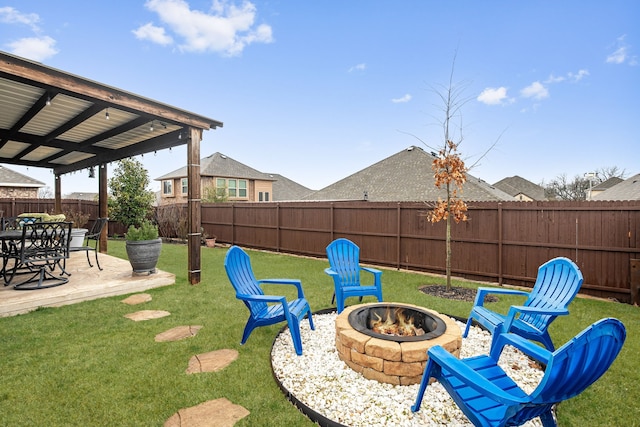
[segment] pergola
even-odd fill
[[[188,238],[188,275],[191,284],[200,283],[201,188],[200,171],[200,145],[203,131],[224,126],[221,122],[112,87],[105,85],[0,51],[0,163],[46,168],[53,170],[55,181],[55,210],[61,212],[61,179],[64,174],[84,169],[94,171],[98,167],[99,199],[99,216],[107,217],[107,164],[121,159],[187,144],[189,229]],[[106,251],[107,241],[104,232],[100,247],[101,251]]]

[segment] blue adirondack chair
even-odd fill
[[[360,266],[359,261],[360,249],[356,244],[347,239],[339,238],[330,243],[326,249],[330,267],[325,269],[325,273],[332,277],[334,282],[334,295],[332,302],[336,300],[338,314],[343,311],[345,304],[345,300],[349,297],[361,297],[369,295],[375,296],[379,302],[383,302],[381,279],[382,271],[373,268]],[[373,285],[362,285],[360,273],[364,271],[373,275]]]
[[[275,324],[284,321],[288,324],[295,350],[298,355],[302,355],[302,343],[300,333],[300,321],[307,315],[311,330],[315,329],[309,304],[305,298],[300,280],[292,279],[268,279],[256,280],[251,265],[249,257],[244,250],[237,246],[232,246],[227,252],[224,264],[228,277],[236,292],[236,298],[243,301],[250,313],[242,337],[241,344],[245,343],[253,330],[257,327]],[[288,302],[285,296],[265,295],[261,287],[262,284],[272,284],[291,285],[297,287],[297,298]]]
[[[474,319],[493,334],[498,333],[497,329],[507,332],[514,332],[526,338],[540,342],[552,352],[555,348],[548,332],[549,326],[557,316],[569,314],[568,306],[578,292],[583,282],[583,276],[576,264],[564,257],[558,257],[547,262],[539,267],[536,281],[530,293],[518,290],[499,288],[479,288],[476,295],[475,301],[464,330],[463,337],[467,337],[471,325]],[[522,295],[528,297],[522,306],[511,306],[506,316],[488,309],[483,305],[485,296],[489,294],[504,294]]]
[[[424,393],[431,377],[436,378],[444,387],[459,407],[475,426],[513,426],[520,425],[538,416],[545,427],[557,426],[551,411],[555,404],[578,395],[606,372],[622,348],[626,335],[625,326],[618,319],[608,318],[594,323],[555,352],[551,352],[513,333],[499,334],[493,338],[497,342],[490,354],[459,360],[440,346],[435,346],[428,350],[429,357],[415,404],[410,408],[415,412],[419,410]],[[530,394],[525,393],[497,364],[502,348],[507,344],[513,346],[546,365],[544,376],[536,389]]]

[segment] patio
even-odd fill
[[[132,269],[128,261],[105,254],[99,254],[102,272],[95,265],[91,268],[87,262],[85,253],[71,253],[71,256],[67,261],[66,269],[71,273],[68,283],[55,287],[37,290],[16,290],[11,286],[0,286],[0,317],[6,317],[29,312],[41,307],[56,307],[101,298],[132,293],[174,284],[176,275],[159,270],[154,275],[132,276]]]

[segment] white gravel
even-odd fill
[[[296,356],[289,331],[285,329],[275,340],[271,355],[274,374],[286,389],[302,403],[327,418],[341,424],[354,427],[397,426],[468,426],[472,425],[439,383],[433,383],[427,387],[420,411],[412,413],[411,408],[416,398],[419,385],[396,386],[367,379],[349,368],[338,356],[335,346],[335,320],[337,316],[336,312],[327,314],[315,314],[313,318],[316,330],[312,332],[306,319],[301,322],[301,333],[303,345],[303,356]],[[542,372],[532,366],[528,358],[512,347],[506,347],[498,363],[525,392],[529,393],[535,389],[542,377]],[[472,327],[468,337],[462,341],[461,358],[488,353],[492,336],[481,328]],[[524,426],[542,426],[538,419],[534,419]],[[462,329],[464,324],[457,322]]]

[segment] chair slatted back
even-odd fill
[[[583,276],[576,264],[568,258],[560,257],[550,260],[539,267],[536,281],[530,294],[524,306],[543,308],[559,308],[566,309],[569,304],[578,292],[583,282]],[[549,324],[556,316],[531,314],[522,314],[520,319],[540,329]]]
[[[624,325],[618,319],[606,318],[595,323],[553,353],[552,359],[547,366],[544,377],[532,395],[533,403],[550,403],[557,402],[571,398],[579,394],[604,374],[609,368],[621,350],[626,337],[626,331]]]
[[[326,249],[327,255],[331,269],[335,271],[340,277],[341,286],[356,286],[360,285],[360,273],[359,260],[360,248],[354,243],[347,239],[339,238],[330,243]]]
[[[33,223],[27,223],[22,226],[22,236],[20,252],[20,257],[22,262],[35,261],[60,260],[69,257],[69,248],[72,222],[35,222]]]
[[[102,231],[108,222],[109,218],[103,217],[95,220],[90,230],[85,237],[91,240],[99,239]]]
[[[226,255],[224,264],[228,277],[236,292],[236,295],[265,295],[257,281],[252,270],[250,259],[244,250],[237,246],[232,246],[228,251]],[[242,300],[254,316],[258,316],[262,312],[267,309],[267,304],[263,302],[248,301]]]

